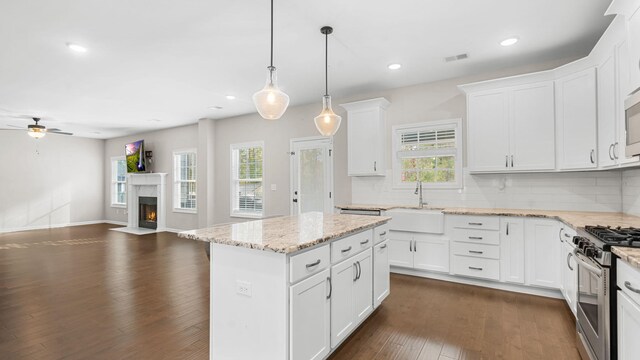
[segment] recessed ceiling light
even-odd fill
[[[504,47],[513,45],[519,41],[519,38],[517,37],[510,37],[512,38],[508,38],[500,42],[500,45],[504,46],[506,46]]]
[[[388,68],[391,70],[397,70],[401,68],[402,66],[402,65],[398,63],[396,63],[388,65]]]
[[[224,108],[220,106],[211,106],[209,107],[208,108],[208,109],[213,110],[220,110]]]
[[[226,99],[230,100],[234,100],[237,98],[233,95],[226,95]]]
[[[66,45],[69,49],[74,51],[76,52],[83,53],[87,52],[88,49],[85,47],[81,45],[73,43],[66,43]]]

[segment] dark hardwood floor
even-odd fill
[[[0,359],[208,359],[208,263],[202,243],[181,239],[170,233],[136,236],[108,230],[113,225],[93,225],[59,229],[0,234]],[[575,344],[575,333],[572,315],[563,301],[399,275],[392,275],[392,293],[383,305],[332,355],[331,360],[367,359],[579,359]]]

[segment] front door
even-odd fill
[[[291,215],[297,215],[306,212],[314,211],[332,213],[333,209],[333,173],[332,150],[332,139],[323,137],[316,137],[312,138],[291,139],[291,162],[290,166],[291,176]]]

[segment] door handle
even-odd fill
[[[341,250],[342,254],[343,253],[349,252],[352,248],[350,245],[349,247]]]
[[[354,263],[353,264],[353,265],[355,269],[355,274],[353,280],[354,282],[357,281],[358,277],[358,269],[357,262],[356,262]]]
[[[484,237],[470,236],[469,235],[469,239],[474,240],[482,240],[483,238]]]
[[[377,171],[377,161],[374,161],[374,171]]]
[[[509,224],[507,221],[506,228],[506,235],[509,235]]]
[[[505,158],[505,167],[509,168],[508,167],[508,155],[506,155]]]
[[[480,222],[469,222],[468,225],[477,226],[481,226],[484,224]]]
[[[326,299],[330,299],[332,294],[332,284],[331,277],[327,277],[327,280],[329,284],[329,293],[326,298]]]
[[[308,269],[315,266],[319,265],[321,262],[321,261],[319,258],[318,260],[312,263],[306,264],[306,268]]]
[[[592,164],[595,164],[594,153],[594,149],[592,149],[590,153],[590,160]]]
[[[568,253],[566,261],[567,261],[567,265],[570,270],[572,271],[575,270],[571,267],[570,260],[571,256],[573,256],[573,253],[569,252],[571,253]]]
[[[633,292],[640,294],[640,290],[633,287],[629,281],[625,281],[624,285],[625,285],[626,288]]]
[[[414,252],[417,252],[417,241],[415,240],[413,241],[414,245],[413,245],[414,247]]]
[[[559,235],[559,239],[562,243],[562,239],[561,235],[564,229],[565,228],[560,228],[559,230],[558,237]]]
[[[614,149],[614,144],[610,144],[609,149],[609,154],[610,160],[615,160],[614,155],[612,153],[613,147]]]
[[[483,270],[483,268],[470,266],[468,268],[472,270],[476,270],[481,271]]]
[[[386,235],[388,233],[385,231],[381,233],[379,233],[379,237],[380,235],[381,237]]]
[[[615,159],[619,159],[618,151],[618,147],[619,143],[617,141],[614,145],[613,150],[613,154]]]
[[[361,264],[359,260],[357,263],[358,272],[357,279],[359,280],[361,276]]]
[[[514,165],[514,157],[515,156],[511,155],[511,167],[515,166]]]
[[[369,239],[366,240],[362,242],[360,242],[360,245],[364,245],[368,243],[369,241]]]
[[[387,244],[382,245],[384,246],[380,246],[380,249],[385,249],[387,246]]]
[[[479,251],[469,250],[469,253],[476,254],[483,254],[483,251]]]

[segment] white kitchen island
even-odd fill
[[[312,213],[218,226],[180,233],[180,237],[211,242],[210,278],[210,358],[216,360],[251,360],[255,359],[276,360],[294,360],[325,359],[367,318],[389,293],[389,272],[386,224],[390,217]]]

